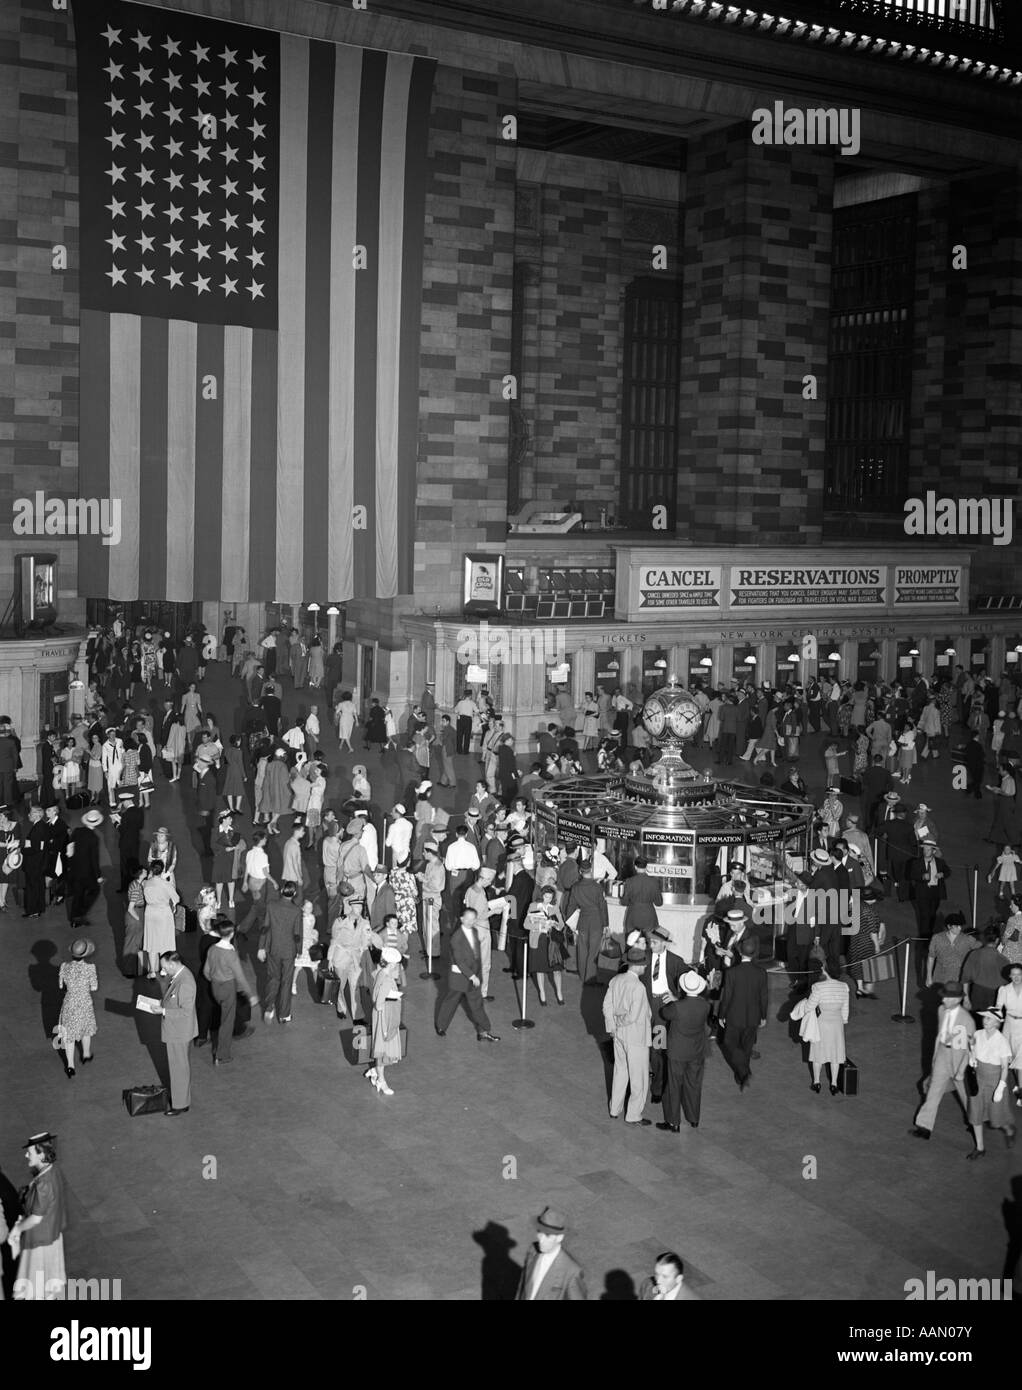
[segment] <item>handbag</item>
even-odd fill
[[[122,1097],[130,1117],[164,1112],[168,1105],[167,1087],[152,1085],[130,1087],[122,1091]]]
[[[175,932],[180,933],[185,933],[188,929],[186,910],[184,904],[179,902],[174,909],[174,918]]]

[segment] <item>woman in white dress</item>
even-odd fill
[[[357,713],[354,703],[349,692],[345,691],[335,707],[335,717],[337,722],[338,738],[342,747],[346,747],[347,751],[352,752],[351,735],[358,722]]]
[[[158,972],[160,955],[165,952],[176,950],[176,942],[174,909],[179,901],[176,891],[165,875],[163,862],[157,859],[150,863],[150,875],[143,886],[143,896],[145,904],[143,940],[143,947],[149,962],[149,978],[155,978]]]
[[[975,1149],[966,1157],[971,1161],[985,1156],[984,1127],[986,1123],[1004,1131],[1008,1149],[1014,1145],[1016,1127],[1008,1091],[1008,1073],[1012,1060],[1012,1047],[1001,1031],[1004,1011],[996,1006],[980,1012],[982,1027],[970,1039],[970,1065],[976,1072],[976,1093],[968,1098],[967,1117],[975,1138]]]
[[[810,1043],[810,1060],[813,1078],[811,1089],[820,1094],[823,1065],[829,1065],[831,1096],[837,1093],[837,1068],[846,1061],[844,1026],[849,1020],[849,988],[846,982],[831,978],[825,966],[821,962],[818,976],[813,984],[808,1001],[808,1010],[818,1009],[819,1039]]]
[[[1003,1034],[1012,1050],[1011,1068],[1015,1073],[1014,1095],[1018,1098],[1016,1103],[1022,1106],[1022,1072],[1022,964],[1016,962],[1009,965],[1009,982],[999,988],[996,999],[996,1007],[1005,1011]]]
[[[582,741],[582,748],[587,751],[595,749],[599,740],[600,718],[600,711],[599,706],[592,692],[586,692],[583,708]]]

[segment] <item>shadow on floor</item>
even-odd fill
[[[481,1269],[481,1301],[514,1301],[523,1268],[509,1255],[517,1243],[503,1225],[491,1221],[481,1230],[473,1232],[472,1238],[483,1250]]]

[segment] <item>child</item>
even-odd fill
[[[825,748],[824,753],[827,776],[827,789],[835,788],[839,786],[840,777],[839,760],[841,756],[847,756],[847,750],[839,750],[836,744],[832,742]]]
[[[367,778],[365,765],[354,765],[352,769],[352,778],[353,796],[358,799],[371,802],[372,796],[371,785]]]
[[[298,994],[298,973],[304,969],[309,970],[311,982],[315,985],[318,968],[318,957],[313,959],[312,950],[319,947],[318,931],[316,923],[316,914],[313,902],[307,898],[303,903],[302,918],[302,946],[295,959],[292,991],[292,995]]]
[[[1000,855],[995,859],[993,868],[987,877],[988,884],[997,881],[996,895],[997,899],[1010,899],[1014,896],[1017,879],[1017,866],[1022,861],[1009,844],[1005,845]]]

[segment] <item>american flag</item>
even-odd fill
[[[122,540],[116,547],[81,538],[79,586],[85,596],[136,599],[319,602],[411,593],[424,212],[433,61],[293,37],[141,5],[75,0],[79,86],[81,241],[80,495],[121,500]]]

